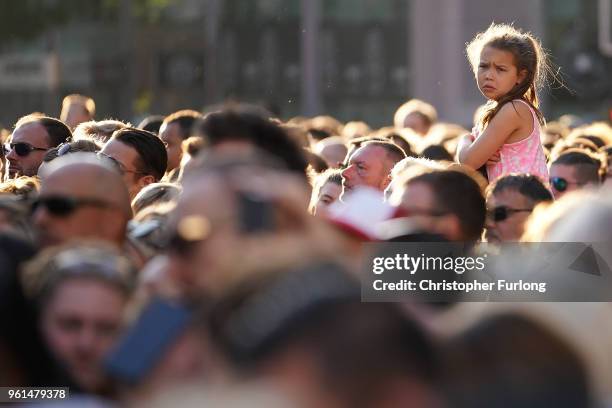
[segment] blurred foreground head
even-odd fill
[[[239,155],[211,152],[201,157],[202,163],[185,174],[183,181],[183,189],[171,218],[167,245],[168,253],[168,274],[187,292],[216,292],[230,282],[263,270],[276,270],[303,263],[316,254],[333,252],[335,243],[322,221],[314,219],[307,211],[310,193],[308,184],[301,175],[285,169],[282,162],[260,152]]]
[[[211,336],[240,377],[252,380],[262,380],[279,388],[307,407],[395,407],[404,406],[437,407],[441,401],[436,397],[438,370],[437,353],[423,329],[395,305],[387,303],[360,303],[359,283],[341,269],[331,263],[316,263],[247,281],[231,290],[213,308],[211,322]]]
[[[209,114],[205,116],[200,129],[205,141],[206,146],[213,152],[231,152],[241,154],[252,152],[259,150],[264,152],[283,164],[289,171],[305,178],[307,163],[301,147],[288,134],[286,130],[272,121],[255,108],[246,106],[238,106]]]
[[[520,315],[507,314],[487,318],[453,339],[448,343],[445,355],[447,365],[444,371],[447,377],[448,398],[456,408],[513,407],[591,407],[591,403],[587,376],[584,364],[571,346],[553,332],[536,322]]]
[[[6,233],[0,233],[0,290],[0,345],[0,386],[69,386],[67,375],[60,369],[44,344],[36,325],[35,312],[33,306],[26,297],[18,273],[19,267],[34,255],[34,248],[27,243]]]

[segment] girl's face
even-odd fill
[[[512,53],[489,46],[485,46],[482,50],[476,76],[479,89],[486,98],[493,100],[498,100],[510,92],[512,88],[524,80],[526,75],[526,70],[518,72]]]

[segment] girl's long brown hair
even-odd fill
[[[480,57],[483,48],[487,46],[512,53],[518,73],[526,71],[526,77],[522,82],[514,86],[509,93],[505,95],[497,101],[489,101],[483,108],[478,121],[478,126],[483,129],[505,104],[516,99],[521,99],[530,105],[534,111],[541,125],[545,123],[543,115],[539,108],[538,91],[542,88],[551,69],[546,54],[538,40],[532,34],[522,32],[507,24],[492,24],[487,30],[476,35],[474,39],[466,46],[467,55],[475,75],[477,75]]]

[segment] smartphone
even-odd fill
[[[158,298],[154,298],[145,308],[133,325],[121,339],[116,347],[106,358],[104,366],[107,372],[114,378],[123,382],[134,384],[142,380],[151,370],[162,357],[167,349],[184,331],[191,319],[192,312],[186,307],[178,303]]]
[[[255,194],[244,192],[239,192],[238,196],[240,227],[242,232],[248,234],[256,233],[260,232],[273,231],[275,228],[274,209],[272,203]]]

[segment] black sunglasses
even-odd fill
[[[27,157],[31,152],[36,150],[45,151],[50,150],[47,148],[41,148],[35,147],[27,143],[20,142],[18,143],[12,143],[5,145],[4,149],[7,154],[14,150],[17,155],[21,157]]]
[[[61,217],[66,217],[82,206],[91,206],[103,208],[114,206],[111,203],[101,200],[93,198],[80,198],[60,196],[50,196],[46,197],[40,197],[32,202],[31,211],[33,213],[41,206],[45,207],[46,210],[53,215]]]
[[[496,222],[500,222],[505,220],[513,214],[519,212],[532,212],[534,209],[513,209],[506,206],[499,206],[487,211],[487,215]]]
[[[584,183],[570,182],[565,179],[566,178],[558,177],[551,177],[549,180],[551,185],[556,190],[560,192],[567,190],[568,186],[571,185],[576,185],[580,186],[585,184]]]

